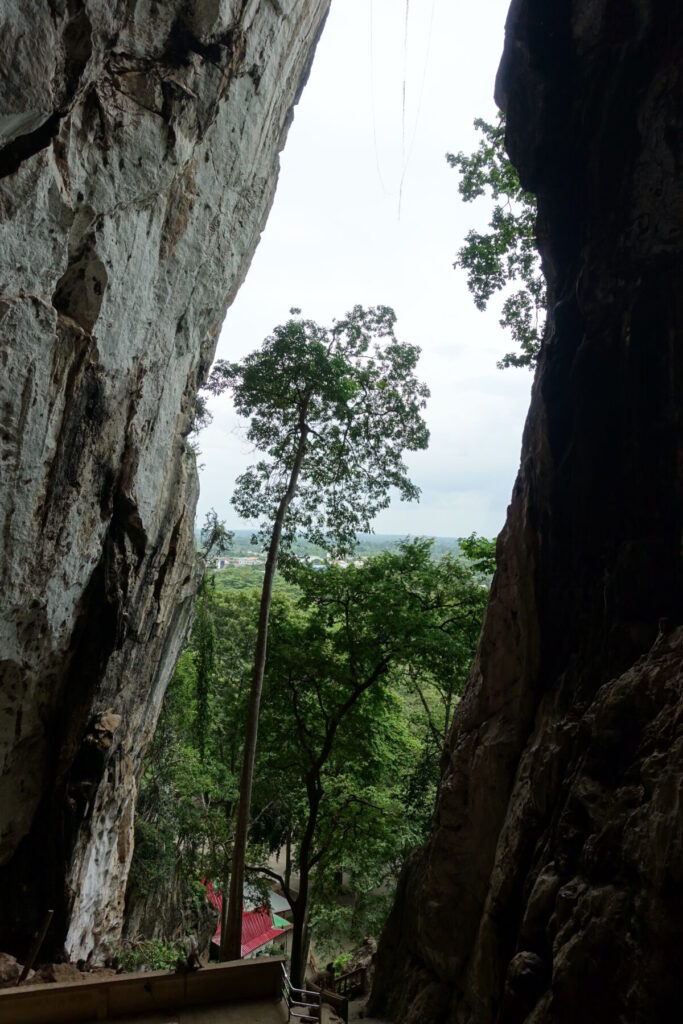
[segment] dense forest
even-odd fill
[[[331,958],[368,933],[377,934],[386,916],[398,872],[408,852],[425,838],[429,830],[444,738],[464,683],[479,633],[493,567],[493,542],[470,536],[447,554],[425,539],[408,540],[351,563],[318,568],[303,556],[286,558],[276,577],[260,721],[247,860],[249,886],[276,886],[290,902],[301,958],[311,937],[319,958]],[[207,570],[197,597],[193,629],[166,695],[156,735],[146,757],[137,811],[135,852],[128,901],[152,898],[171,883],[181,905],[203,900],[202,879],[211,879],[217,889],[226,889],[229,878],[241,758],[261,586],[257,569],[233,566],[219,572]]]

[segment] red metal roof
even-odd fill
[[[267,908],[263,907],[250,911],[242,910],[242,934],[241,957],[245,956],[257,949],[271,942],[280,935],[292,928],[274,928],[271,913]],[[219,911],[218,927],[211,941],[220,946],[221,928],[222,894],[215,889],[213,885],[209,880],[206,884],[207,901]]]
[[[216,890],[210,880],[205,882],[207,901],[220,913],[222,909],[222,893]],[[202,879],[203,882],[206,880]]]
[[[264,907],[256,910],[242,912],[242,943],[241,950],[243,958],[249,953],[271,942],[288,929],[274,928],[270,911]]]

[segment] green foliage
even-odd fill
[[[427,447],[429,433],[421,415],[429,390],[413,375],[420,349],[398,342],[394,334],[395,315],[389,307],[356,308],[328,329],[299,317],[300,310],[290,310],[293,318],[275,329],[258,350],[239,363],[218,362],[206,386],[214,392],[230,389],[238,413],[250,419],[247,438],[264,457],[239,477],[232,501],[240,517],[260,520],[261,537],[268,548],[262,589],[245,736],[231,871],[228,917],[224,930],[221,957],[240,955],[241,907],[261,697],[266,660],[273,579],[282,547],[286,553],[299,533],[334,554],[353,550],[358,531],[369,531],[374,516],[389,504],[391,488],[395,488],[403,500],[417,499],[419,492],[408,477],[403,452]],[[303,967],[298,946],[303,932],[295,927],[293,979],[300,984]]]
[[[179,943],[166,943],[160,939],[150,939],[141,941],[127,942],[115,949],[115,955],[121,969],[125,972],[134,972],[143,967],[153,970],[171,970],[175,968],[179,957],[185,958],[184,951]]]
[[[333,961],[332,964],[335,976],[338,977],[343,973],[345,966],[352,960],[352,954],[349,952],[339,954]]]
[[[227,877],[232,838],[232,820],[238,785],[239,763],[258,607],[258,593],[217,594],[210,582],[198,593],[193,630],[167,691],[157,729],[146,757],[137,806],[135,851],[131,871],[131,882],[140,895],[152,893],[175,873],[188,881],[208,874],[218,885]],[[212,669],[207,673],[207,635],[211,649]]]
[[[199,392],[195,397],[194,415],[188,432],[186,436],[185,445],[186,454],[196,462],[201,454],[198,437],[199,433],[208,426],[209,426],[213,419],[206,397]]]
[[[213,576],[213,585],[217,595],[240,592],[253,594],[254,590],[260,590],[263,582],[264,573],[263,566],[232,566],[216,572]],[[273,589],[275,594],[289,594],[293,597],[297,596],[296,588],[285,580],[285,578],[278,572],[275,576]]]
[[[493,543],[475,535],[460,542],[464,557],[447,554],[436,560],[429,540],[407,541],[360,564],[315,570],[306,562],[287,561],[282,588],[274,595],[256,764],[248,863],[266,868],[270,854],[290,841],[296,869],[310,872],[309,918],[317,940],[342,934],[354,939],[379,930],[387,913],[393,884],[408,851],[428,836],[439,773],[439,757],[476,645],[492,567]],[[234,825],[234,814],[259,603],[259,590],[219,590],[210,583],[198,596],[194,629],[172,679],[142,775],[132,876],[139,891],[153,893],[174,873],[192,884],[205,874],[220,887],[226,882]],[[214,662],[204,697],[197,685],[207,629],[211,632]],[[343,871],[354,896],[347,906],[339,904],[339,875]],[[205,732],[201,738],[197,726],[199,702],[206,700]]]
[[[205,757],[207,736],[209,725],[209,698],[216,667],[216,634],[212,615],[210,610],[212,594],[213,577],[205,576],[201,582],[195,607],[195,617],[193,625],[193,638],[195,654],[196,705],[195,729],[200,757],[203,762]]]
[[[232,546],[234,539],[234,533],[226,529],[224,522],[219,519],[216,510],[212,509],[207,512],[200,533],[200,542],[199,553],[205,562],[213,555],[225,554]]]
[[[191,433],[195,434],[206,428],[212,422],[213,417],[208,407],[207,399],[199,393],[195,399],[194,418],[192,424]]]
[[[268,945],[257,950],[254,954],[256,958],[282,955],[282,947],[279,947],[273,943]]]
[[[247,438],[264,457],[239,477],[232,502],[241,518],[260,520],[262,539],[269,542],[275,522],[293,483],[293,491],[286,507],[283,542],[290,546],[298,534],[330,551],[341,552],[354,548],[357,532],[369,532],[374,516],[389,504],[389,489],[395,488],[403,500],[417,499],[419,492],[408,476],[402,453],[427,448],[429,434],[421,414],[430,392],[414,375],[420,349],[395,339],[395,312],[384,305],[367,310],[356,305],[346,317],[327,328],[297,317],[276,328],[259,349],[239,363],[217,362],[207,385],[215,393],[229,389],[239,414],[250,419]]]
[[[503,114],[499,113],[495,125],[478,118],[473,123],[482,136],[478,149],[472,154],[446,154],[449,165],[460,172],[459,192],[464,202],[471,202],[487,194],[494,202],[488,233],[469,231],[464,244],[458,251],[454,267],[465,270],[469,288],[478,309],[484,310],[492,296],[517,281],[522,286],[507,296],[502,307],[501,326],[509,329],[518,350],[506,354],[498,365],[502,368],[513,366],[534,366],[539,354],[545,321],[546,289],[535,238],[536,197],[522,189],[518,176],[505,151],[505,123]]]
[[[472,569],[475,573],[484,578],[492,577],[496,567],[496,539],[492,540],[478,536],[475,532],[468,537],[460,539],[460,548],[465,557],[469,560]]]
[[[261,739],[256,769],[255,806],[270,806],[268,827],[252,829],[252,838],[262,842],[261,858],[282,845],[287,834],[294,836],[299,877],[310,874],[309,910],[315,934],[342,927],[357,936],[387,908],[377,891],[391,885],[408,851],[425,838],[431,819],[441,749],[477,643],[488,587],[471,562],[449,556],[433,561],[430,542],[418,539],[360,564],[315,571],[306,563],[287,563],[286,574],[301,593],[295,607],[285,604],[273,615],[261,721]],[[339,871],[347,872],[355,898],[352,909],[337,907]]]

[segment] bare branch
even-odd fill
[[[277,873],[268,868],[255,865],[245,865],[245,873],[258,873],[263,874],[277,881],[282,888],[282,892],[289,903],[292,910],[296,901],[292,894],[292,890],[287,886],[283,877]]]

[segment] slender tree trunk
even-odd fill
[[[298,988],[303,988],[307,955],[307,951],[303,947],[308,945],[307,941],[308,901],[308,877],[304,880],[302,874],[300,893],[294,905],[293,914],[292,948],[290,966],[290,976],[292,984]]]
[[[302,874],[300,894],[295,903],[293,918],[292,949],[290,967],[290,976],[293,986],[300,988],[305,988],[306,968],[308,963],[310,947],[310,938],[308,903],[309,891],[309,872],[305,872],[305,882]]]
[[[293,934],[290,977],[297,988],[303,986],[310,942],[308,927],[308,904],[310,871],[317,861],[318,857],[312,856],[312,849],[323,790],[320,773],[330,754],[338,726],[344,714],[354,705],[360,694],[385,673],[389,662],[384,658],[375,668],[362,685],[356,687],[354,693],[328,727],[321,751],[306,776],[306,786],[308,802],[308,817],[305,830],[298,848],[299,878],[299,892],[293,911]]]
[[[293,914],[293,935],[290,974],[294,987],[304,987],[305,974],[310,940],[308,925],[308,907],[311,847],[315,831],[322,792],[320,785],[309,778],[307,780],[307,787],[309,803],[309,813],[306,828],[299,849],[299,890]]]
[[[442,749],[445,749],[450,729],[451,719],[451,714],[452,694],[449,693],[446,700],[445,716],[444,731]]]
[[[227,931],[228,909],[228,897],[227,895],[228,887],[224,882],[221,911],[221,936],[219,956],[220,961],[224,961],[228,959],[226,952],[227,941],[226,939]]]
[[[288,829],[286,838],[285,853],[285,871],[284,875],[285,887],[289,891],[291,887],[292,861],[291,850],[291,829]]]
[[[301,984],[299,987],[306,988],[306,969],[309,962],[311,940],[311,936],[309,924],[310,918],[307,910],[302,927],[302,940],[301,944],[302,950],[302,971]]]
[[[222,901],[221,910],[221,930],[219,954],[219,959],[222,963],[228,959],[227,952],[227,942],[228,898],[230,875],[231,858],[226,850],[224,854],[223,865]],[[229,835],[231,828],[233,807],[232,803],[226,803],[224,810],[228,832]]]
[[[305,454],[308,429],[305,424],[306,406],[301,413],[300,436],[287,490],[280,502],[273,526],[266,564],[260,605],[258,629],[245,737],[234,847],[231,874],[225,952],[227,959],[239,959],[241,955],[242,910],[246,852],[260,704],[266,658],[269,615],[272,596],[272,591],[282,531],[287,510],[295,494],[301,468]]]

